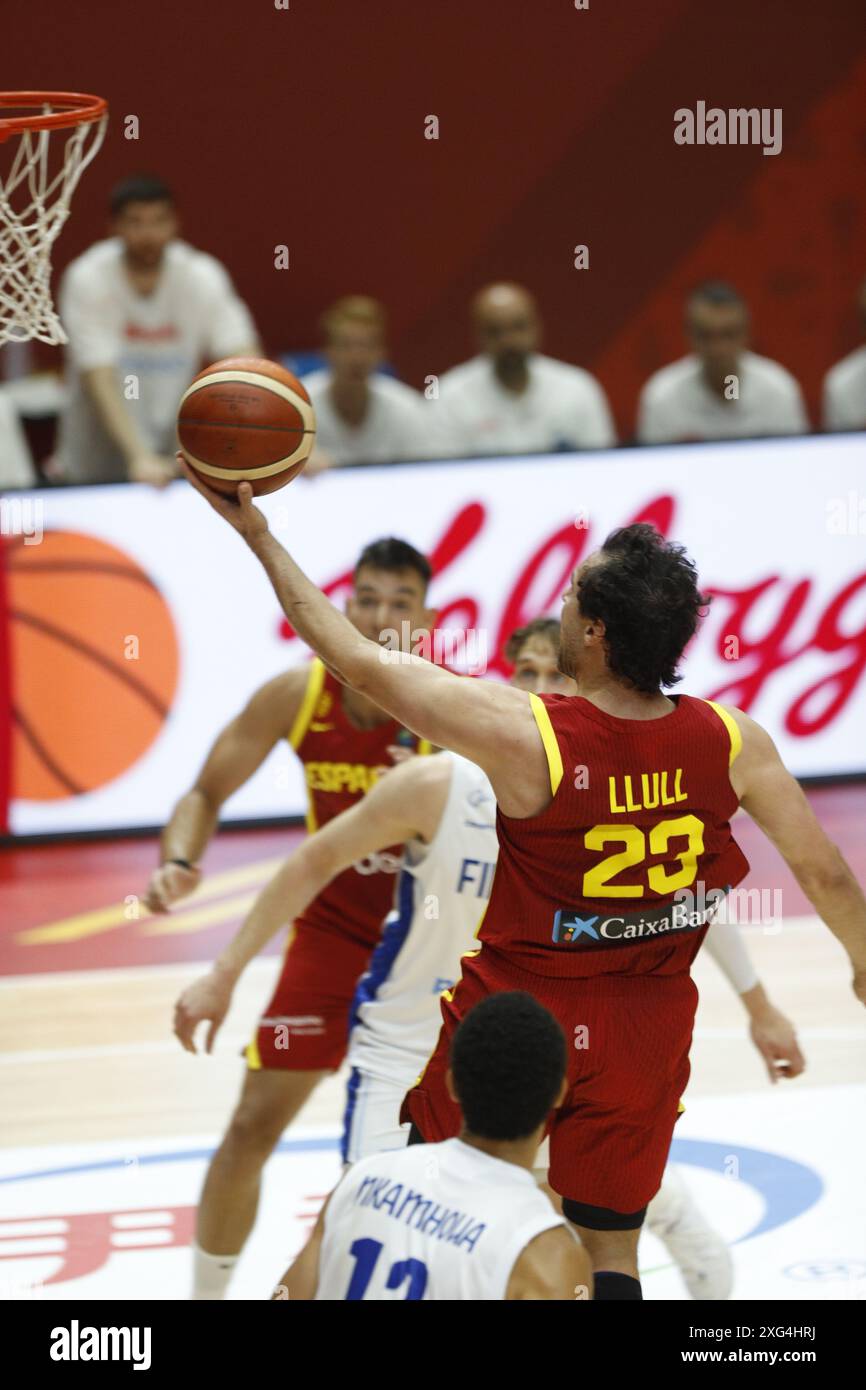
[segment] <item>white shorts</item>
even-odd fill
[[[407,1144],[410,1125],[399,1123],[399,1114],[403,1099],[411,1083],[389,1081],[352,1067],[347,1085],[347,1102],[344,1114],[341,1154],[343,1163],[350,1164],[377,1153],[403,1148]],[[533,1168],[538,1172],[546,1172],[549,1163],[548,1141],[545,1136],[540,1146]]]
[[[352,1067],[347,1086],[347,1099],[341,1148],[343,1163],[352,1163],[377,1153],[406,1147],[410,1125],[399,1123],[399,1113],[406,1091],[412,1083],[389,1081]]]

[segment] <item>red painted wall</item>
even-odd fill
[[[314,345],[320,309],[340,293],[363,290],[383,298],[391,312],[393,360],[415,385],[473,351],[465,310],[469,293],[495,276],[519,279],[537,291],[545,315],[547,351],[597,370],[611,397],[623,433],[631,429],[637,390],[648,372],[682,352],[681,303],[684,288],[705,275],[726,276],[744,288],[753,307],[755,346],[795,370],[815,411],[822,372],[860,339],[853,298],[866,270],[866,9],[862,0],[731,0],[720,6],[697,0],[591,0],[584,12],[566,0],[294,0],[286,11],[266,0],[161,0],[117,5],[116,0],[5,0],[0,87],[73,87],[108,95],[114,116],[108,143],[81,185],[55,257],[58,269],[103,231],[106,194],[117,177],[142,168],[161,173],[178,187],[188,238],[224,260],[254,311],[269,350]],[[677,147],[673,111],[702,99],[717,106],[782,107],[784,145],[775,159],[752,147]],[[574,244],[589,244],[590,271],[572,269]],[[139,142],[122,138],[127,114],[140,117]],[[290,247],[290,270],[273,268],[273,247]],[[439,117],[440,140],[424,140],[424,117]]]

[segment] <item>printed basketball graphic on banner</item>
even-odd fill
[[[99,539],[78,532],[46,532],[40,544],[28,546],[19,536],[6,542],[5,555],[11,667],[12,795],[25,800],[54,801],[94,791],[122,774],[143,756],[162,730],[178,681],[178,644],[171,612],[150,577],[127,554]]]

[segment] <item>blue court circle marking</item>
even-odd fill
[[[122,1157],[75,1165],[0,1176],[0,1185],[33,1179],[125,1168],[132,1157],[138,1166],[152,1165],[168,1162],[181,1162],[212,1158],[215,1148],[201,1148]],[[274,1150],[274,1153],[338,1150],[341,1142],[338,1137],[324,1138],[281,1140]]]
[[[756,1225],[733,1243],[738,1244],[769,1232],[797,1218],[817,1203],[824,1190],[824,1185],[818,1173],[807,1165],[771,1152],[731,1144],[674,1137],[670,1156],[674,1162],[701,1168],[724,1178],[731,1159],[735,1158],[738,1165],[738,1180],[746,1182],[760,1194],[764,1203],[764,1212]],[[1,1176],[0,1185],[33,1180],[125,1168],[131,1156]],[[210,1159],[214,1151],[212,1147],[134,1155],[136,1165],[142,1166]],[[282,1139],[275,1149],[275,1153],[302,1153],[340,1150],[340,1138]]]
[[[738,1244],[769,1232],[799,1217],[817,1203],[824,1191],[824,1184],[818,1173],[807,1165],[772,1152],[730,1144],[674,1137],[669,1157],[675,1162],[702,1168],[724,1178],[731,1159],[735,1157],[738,1167],[737,1180],[745,1182],[757,1191],[764,1201],[764,1212],[756,1225],[732,1243]]]

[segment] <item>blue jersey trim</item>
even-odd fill
[[[347,1082],[346,1093],[346,1104],[343,1119],[343,1129],[340,1142],[341,1161],[345,1166],[349,1161],[348,1155],[351,1130],[351,1126],[357,1099],[357,1094],[361,1079],[361,1075],[357,1068],[352,1068]]]
[[[399,877],[396,895],[396,915],[384,925],[380,941],[372,953],[367,971],[360,977],[352,1002],[349,1014],[349,1034],[358,1025],[360,1008],[366,1003],[373,1001],[391,972],[394,962],[408,935],[414,912],[414,877],[403,868]]]
[[[403,868],[398,878],[396,916],[384,926],[381,938],[371,957],[368,969],[361,977],[356,988],[349,1014],[349,1036],[360,1023],[359,1011],[364,1004],[375,999],[379,989],[389,976],[395,960],[408,935],[414,912],[414,877]],[[352,1123],[362,1074],[354,1067],[348,1081],[341,1142],[341,1152],[344,1164],[349,1161],[347,1157]]]

